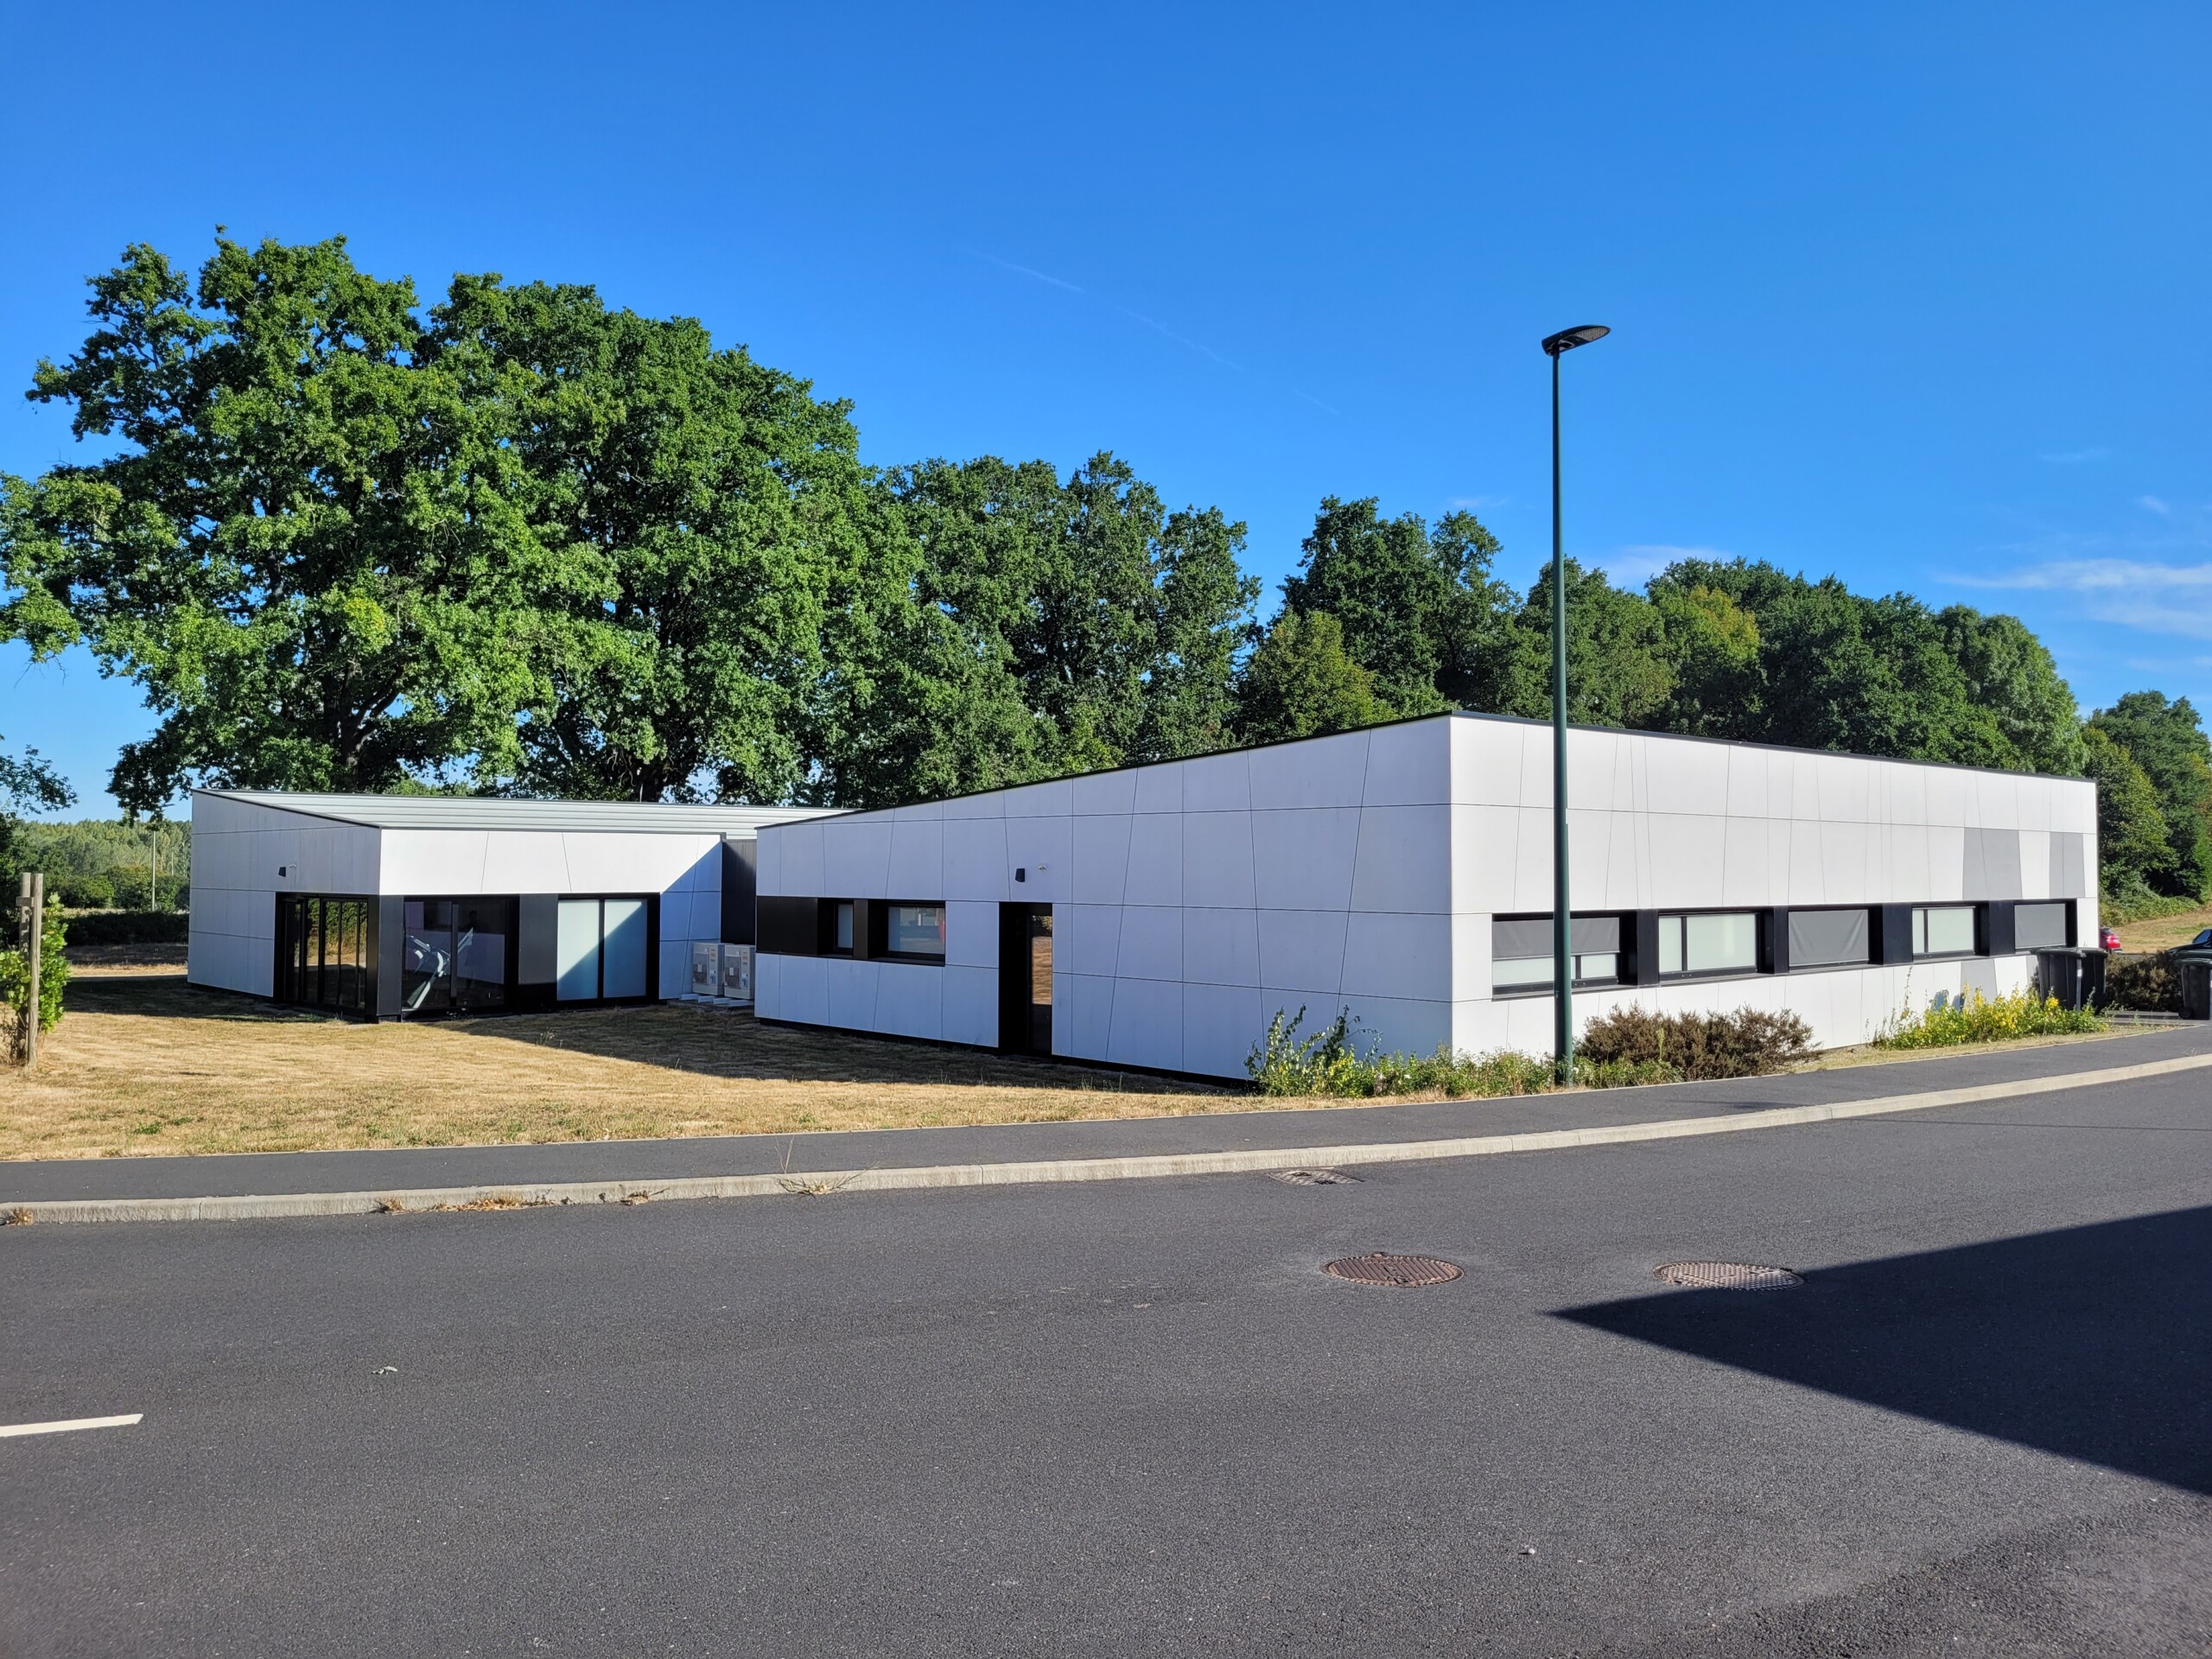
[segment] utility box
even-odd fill
[[[719,946],[720,988],[717,994],[725,1000],[750,1003],[754,1000],[753,981],[754,945],[724,943]]]
[[[713,942],[694,942],[690,959],[690,995],[710,997],[718,995],[720,945]]]

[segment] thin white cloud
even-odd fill
[[[1075,294],[1087,295],[1087,290],[1075,284],[1049,274],[975,250],[969,250],[974,256],[1002,269]]]
[[[2138,504],[2145,509],[2164,517],[2169,517],[2172,514],[2170,504],[2155,495],[2145,494],[2138,498]]]
[[[2047,463],[2060,465],[2076,465],[2104,459],[2110,454],[2109,449],[2104,447],[2092,447],[2075,450],[2042,454],[2038,458]]]
[[[2212,640],[2212,563],[2171,565],[2140,560],[2112,557],[2049,561],[1994,575],[1951,577],[1959,585],[1973,588],[2063,593],[2079,595],[2082,609],[2090,619],[2148,632]]]
[[[1596,558],[1595,562],[1615,583],[1624,586],[1645,583],[1676,562],[1685,560],[1724,562],[1735,556],[1724,550],[1710,547],[1669,544],[1628,544]]]
[[[1113,309],[1157,331],[1166,338],[1201,353],[1217,362],[1242,372],[1242,367],[1205,344],[1179,334],[1155,320],[1125,306],[1112,304]]]
[[[1456,510],[1479,511],[1498,508],[1510,504],[1510,497],[1503,495],[1474,495],[1452,498],[1448,505]]]

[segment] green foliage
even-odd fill
[[[1740,726],[1745,710],[1757,705],[1760,683],[1760,639],[1755,618],[1719,588],[1694,582],[1688,585],[1654,585],[1651,598],[1658,614],[1662,639],[1661,657],[1672,681],[1668,716],[1669,729],[1698,736],[1728,737]]]
[[[2170,701],[2157,691],[2145,690],[2125,695],[2111,708],[2095,712],[2088,724],[2125,750],[2156,791],[2167,850],[2164,861],[2144,871],[2148,885],[2161,893],[2212,899],[2212,746],[2187,697]]]
[[[1347,654],[1373,676],[1376,695],[1399,715],[1421,715],[1456,708],[1501,709],[1511,695],[1510,588],[1491,575],[1499,543],[1471,512],[1450,512],[1432,529],[1413,512],[1384,520],[1375,498],[1348,501],[1330,495],[1321,503],[1313,530],[1306,539],[1300,573],[1283,583],[1285,613],[1326,612],[1338,620]]]
[[[693,799],[695,777],[710,772],[721,799],[786,800],[808,773],[804,721],[824,667],[826,639],[871,550],[855,523],[868,487],[849,404],[816,400],[807,382],[755,362],[742,347],[718,348],[694,319],[655,320],[607,307],[588,286],[505,285],[488,277],[457,277],[429,334],[427,372],[447,378],[486,431],[498,433],[505,468],[499,506],[516,521],[513,545],[531,556],[544,696],[524,701],[514,785],[523,791],[583,798]]]
[[[928,721],[907,715],[925,772],[966,789],[1205,752],[1230,743],[1232,663],[1259,587],[1237,569],[1245,529],[1213,508],[1167,511],[1157,492],[1114,454],[1101,453],[1063,480],[1048,461],[932,461],[892,472],[883,482],[898,531],[913,542],[916,560],[889,604],[899,619],[882,630],[892,657],[938,665],[925,686],[909,687],[892,705],[908,709],[934,692],[939,705]],[[903,796],[885,767],[856,768],[840,742],[823,746],[840,804]],[[849,717],[840,726],[847,745],[860,738],[863,722]]]
[[[75,796],[67,784],[33,747],[19,759],[0,751],[0,882],[10,899],[15,894],[20,871],[34,866],[25,849],[25,838],[29,828],[16,815],[22,810],[55,810],[73,804]],[[0,639],[8,637],[5,615],[0,613]]]
[[[36,991],[38,1028],[41,1033],[52,1030],[60,1019],[69,968],[65,951],[68,927],[60,901],[49,898],[41,919],[39,981]],[[0,1006],[10,1010],[13,1027],[20,1034],[33,1003],[27,942],[19,938],[9,949],[0,950]]]
[[[188,941],[190,917],[178,911],[124,910],[81,913],[69,918],[69,932],[76,943],[84,946],[144,944],[183,944]]]
[[[2110,964],[2106,979],[2105,999],[2107,1006],[2133,1010],[2179,1014],[2183,1009],[2178,963],[2172,950],[2113,961]]]
[[[2101,920],[2114,926],[2187,913],[2201,908],[2202,901],[2193,896],[2158,895],[2142,887],[2125,887],[2100,902]]]
[[[2091,1033],[2104,1029],[2104,1021],[2088,1009],[2064,1009],[2056,997],[2040,998],[2032,988],[1990,998],[1978,989],[1955,999],[1941,993],[1922,1011],[1902,1011],[1887,1032],[1875,1040],[1878,1047],[1910,1049],[1986,1043],[2032,1036]]]
[[[1645,596],[1613,588],[1605,574],[1569,559],[1565,563],[1567,621],[1568,719],[1577,723],[1648,729],[1665,721],[1674,682],[1663,636],[1664,617]],[[1552,575],[1548,564],[1541,572],[1513,620],[1511,702],[1503,712],[1548,720],[1552,712]]]
[[[17,838],[21,867],[44,872],[48,892],[73,908],[103,907],[118,904],[143,906],[149,902],[154,840],[158,834],[160,849],[159,903],[164,910],[181,901],[189,885],[191,829],[188,823],[135,824],[114,821],[86,820],[72,823],[38,822],[23,823]]]
[[[1287,609],[1280,615],[1247,664],[1239,687],[1237,731],[1245,742],[1262,742],[1353,729],[1392,718],[1394,712],[1376,693],[1373,675],[1347,655],[1340,624],[1330,612],[1316,610],[1302,613]]]
[[[644,799],[714,798],[877,806],[1457,708],[1543,718],[1551,706],[1549,570],[1523,594],[1495,575],[1500,544],[1471,513],[1385,518],[1376,498],[1324,497],[1273,624],[1255,625],[1258,584],[1239,569],[1245,528],[1213,506],[1175,511],[1110,452],[1063,474],[1047,461],[929,461],[879,474],[861,465],[851,408],[685,320],[610,308],[592,289],[457,275],[437,305],[356,268],[343,241],[248,247],[220,238],[195,276],[143,245],[91,283],[92,333],[67,361],[40,364],[31,397],[65,406],[105,459],[0,482],[0,638],[22,637],[41,659],[78,641],[143,689],[157,728],[122,753],[111,784],[129,812],[156,811],[187,784],[340,790],[454,789]],[[2017,619],[1851,591],[1745,560],[1682,560],[1634,593],[1576,563],[1567,569],[1570,716],[1578,722],[2098,778],[2113,891],[2202,894],[2212,887],[2212,752],[2189,703],[2136,692],[2083,730],[2049,653]],[[63,805],[60,780],[34,756],[0,759],[0,865],[17,807]]]
[[[41,362],[31,397],[73,407],[73,430],[115,445],[107,459],[0,485],[0,556],[16,589],[7,621],[43,658],[82,638],[106,671],[136,679],[161,719],[152,736],[124,747],[111,785],[129,812],[157,810],[194,777],[240,787],[385,789],[410,772],[462,765],[485,779],[511,773],[518,758],[516,712],[546,702],[542,616],[561,614],[563,589],[590,574],[567,569],[533,537],[512,501],[517,456],[441,357],[409,281],[382,282],[355,269],[342,241],[250,248],[220,238],[194,284],[156,250],[140,245],[91,284],[96,330],[67,363]]]
[[[1589,1022],[1577,1046],[1578,1056],[1598,1066],[1662,1066],[1687,1080],[1698,1081],[1761,1075],[1782,1071],[1806,1058],[1810,1052],[1810,1031],[1800,1016],[1742,1007],[1732,1013],[1659,1014],[1636,1006],[1621,1006]]]
[[[1248,1055],[1247,1070],[1261,1094],[1272,1096],[1353,1096],[1368,1092],[1363,1085],[1370,1066],[1353,1046],[1349,1011],[1344,1009],[1332,1024],[1300,1039],[1296,1034],[1307,1010],[1303,1004],[1294,1016],[1279,1009],[1271,1020],[1262,1041]]]
[[[1284,1097],[1367,1098],[1433,1094],[1452,1098],[1510,1096],[1551,1091],[1557,1086],[1552,1062],[1504,1050],[1478,1056],[1456,1054],[1446,1045],[1427,1057],[1358,1051],[1351,1029],[1357,1022],[1344,1010],[1330,1026],[1301,1039],[1296,1035],[1306,1011],[1302,1006],[1294,1016],[1277,1010],[1264,1038],[1247,1059],[1248,1072],[1262,1095]],[[1650,1059],[1579,1058],[1573,1080],[1580,1087],[1610,1087],[1678,1081],[1681,1072],[1665,1062]]]
[[[1648,722],[1655,728],[1783,745],[2067,774],[2079,770],[2078,724],[2071,694],[2038,641],[2018,620],[1954,607],[1936,614],[1904,594],[1873,600],[1853,594],[1835,577],[1812,583],[1762,562],[1683,560],[1669,567],[1647,586],[1665,626],[1662,652],[1674,673],[1665,709]]]
[[[2098,849],[2101,880],[2107,893],[2124,903],[2155,901],[2152,881],[2170,877],[2174,859],[2157,789],[2128,750],[2094,720],[2081,732],[2083,772],[2096,785],[2098,803]]]
[[[1972,705],[1990,714],[2010,756],[2002,763],[2018,770],[2059,776],[2079,776],[2083,769],[2080,721],[2072,692],[2060,676],[2050,652],[2020,620],[2009,615],[1987,616],[1964,606],[1951,606],[1936,615],[1947,649],[1964,677],[1966,694]]]

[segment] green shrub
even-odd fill
[[[1264,1039],[1248,1056],[1247,1070],[1262,1094],[1273,1096],[1354,1096],[1364,1094],[1361,1058],[1352,1050],[1350,1029],[1352,1023],[1348,1009],[1342,1011],[1332,1025],[1300,1040],[1295,1034],[1307,1011],[1303,1005],[1294,1016],[1278,1010],[1271,1020]]]
[[[39,1031],[51,1031],[61,1017],[64,990],[70,973],[66,956],[67,927],[60,902],[49,899],[42,918],[39,982],[35,995]],[[20,1052],[20,1034],[34,1001],[27,951],[19,942],[16,947],[0,950],[0,1007],[9,1010],[11,1045]]]
[[[2100,904],[2101,920],[2108,925],[2118,925],[2182,914],[2202,907],[2205,902],[2202,898],[2158,894],[2139,882],[2109,893]]]
[[[2030,1036],[2095,1032],[2104,1028],[2104,1021],[2086,1009],[2066,1009],[2056,997],[2042,998],[2032,988],[1990,998],[1976,989],[1958,999],[1939,993],[1934,1002],[1918,1013],[1903,1013],[1888,1031],[1875,1040],[1878,1046],[1910,1049],[1993,1042]]]
[[[1578,1053],[1596,1066],[1662,1066],[1684,1080],[1702,1081],[1775,1072],[1805,1058],[1810,1052],[1810,1031],[1796,1014],[1773,1014],[1743,1007],[1732,1014],[1681,1014],[1664,1016],[1633,1005],[1618,1007],[1589,1023],[1580,1040]]]
[[[2171,950],[2149,955],[2113,958],[2106,977],[2105,1005],[2133,1010],[2179,1014],[2182,1010],[2181,989],[2177,962]]]
[[[1547,1092],[1556,1087],[1552,1062],[1504,1049],[1480,1056],[1454,1053],[1446,1045],[1427,1057],[1358,1051],[1352,1032],[1357,1022],[1344,1009],[1330,1026],[1302,1039],[1296,1034],[1307,1010],[1302,1007],[1294,1016],[1278,1010],[1263,1040],[1248,1057],[1247,1070],[1262,1095],[1288,1097],[1375,1098],[1440,1094],[1450,1098],[1516,1096]],[[1577,1056],[1575,1083],[1581,1087],[1602,1088],[1681,1080],[1681,1072],[1663,1060]]]
[[[52,888],[64,906],[74,909],[112,908],[117,900],[115,884],[108,876],[101,874],[59,877]]]
[[[87,912],[73,918],[69,925],[73,938],[80,945],[101,945],[186,943],[188,938],[189,915],[184,912],[136,910]]]

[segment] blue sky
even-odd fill
[[[346,235],[363,265],[436,294],[456,269],[594,283],[613,302],[682,314],[855,404],[866,458],[1125,455],[1175,504],[1217,504],[1250,525],[1248,564],[1272,584],[1292,568],[1322,494],[1379,495],[1389,512],[1473,506],[1505,542],[1503,573],[1524,583],[1548,545],[1544,333],[1593,320],[1617,333],[1569,360],[1569,548],[1634,582],[1681,550],[1708,550],[2021,615],[2045,638],[2085,707],[2146,683],[2212,705],[2212,102],[2202,91],[2212,16],[2204,7],[781,7],[247,8],[5,4],[0,23],[0,469],[31,474],[73,453],[63,414],[19,400],[35,359],[82,341],[82,279],[142,239],[197,264],[218,222],[245,239]],[[150,728],[136,691],[78,658],[31,668],[20,645],[0,647],[0,734],[57,759],[97,813],[118,744]]]

